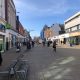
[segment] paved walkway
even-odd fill
[[[3,56],[3,63],[1,67],[0,65],[0,71],[4,71],[12,62],[12,60],[15,60],[20,54],[21,53],[27,53],[25,54],[24,55],[24,59],[28,59],[30,64],[30,72],[29,79],[27,80],[43,80],[45,79],[50,80],[79,80],[79,71],[78,71],[80,68],[79,59],[80,61],[79,57],[79,53],[80,45],[79,46],[75,46],[71,47],[66,45],[58,45],[59,49],[58,47],[57,54],[54,54],[54,53],[51,47],[42,47],[39,45],[37,46],[29,51],[30,52],[25,52],[26,48],[27,47],[22,47],[22,51],[20,53],[16,53],[15,48],[10,49],[10,50],[5,52],[2,56]],[[66,70],[68,73],[68,71],[72,70],[73,70],[72,73],[74,73],[70,76],[69,74],[68,78],[70,79],[59,79],[62,75],[63,77],[65,73],[66,75]],[[53,79],[47,79],[51,76],[52,76],[52,74],[57,76],[54,77],[56,79],[51,78]],[[77,77],[75,78],[74,79],[74,74]],[[58,73],[59,73],[60,71],[61,75],[57,74]],[[67,63],[71,63],[69,64],[67,66]],[[79,50],[74,50],[74,49],[78,49]],[[72,69],[68,69],[68,67],[70,68]],[[69,58],[69,62],[68,60]],[[76,70],[75,68],[76,66]],[[64,68],[65,70],[63,70]]]
[[[39,45],[29,51],[28,54],[25,54],[24,59],[28,59],[30,67],[29,75],[28,76],[28,80],[80,80],[80,62],[79,64],[80,58],[80,50],[78,49],[76,49],[72,48],[74,49],[68,48],[60,48],[62,47],[57,48],[57,52],[55,53],[51,47],[47,47],[47,46],[44,47],[40,45],[39,47]]]
[[[73,45],[72,48],[69,44],[65,45],[67,44],[59,45],[61,44],[57,45],[62,48],[69,48],[76,49],[80,49],[80,45]]]
[[[2,53],[3,63],[2,61],[2,66],[0,66],[0,71],[5,71],[9,66],[12,62],[13,60],[17,59],[20,54],[23,53],[25,53],[23,52],[27,49],[24,47],[22,47],[22,51],[18,53],[16,53],[16,48],[13,48],[9,50],[4,53]]]
[[[17,52],[15,50],[17,49],[13,48],[9,50],[2,54],[3,60],[2,66],[0,66],[0,71],[2,71],[6,69],[12,62],[14,60],[20,55],[20,53],[22,53],[22,51],[19,53],[15,53]],[[76,49],[80,49],[80,45],[75,46],[77,45],[71,47],[68,45],[58,45],[59,48],[69,48]],[[24,51],[26,50],[26,47],[22,47],[22,50]],[[24,52],[23,52],[23,53],[24,53]]]

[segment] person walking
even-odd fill
[[[34,43],[35,44],[33,40],[32,41],[32,47],[34,47]]]
[[[20,42],[16,42],[16,52],[20,52],[21,48]]]
[[[51,46],[50,45],[50,42],[48,40],[47,42],[47,47]]]
[[[2,64],[2,59],[1,50],[0,53],[0,67]]]
[[[45,46],[45,42],[44,39],[42,43],[43,45],[44,46]]]
[[[27,41],[27,50],[31,49],[31,45],[30,41]]]
[[[56,45],[56,39],[53,43],[53,49],[56,53],[56,47],[57,43]]]

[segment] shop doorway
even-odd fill
[[[4,36],[0,35],[0,51],[4,51]]]

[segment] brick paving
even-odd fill
[[[69,48],[76,49],[80,49],[80,45],[73,45],[72,48],[69,44],[65,45],[67,44],[59,45],[61,44],[57,45],[62,48]]]

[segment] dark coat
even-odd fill
[[[27,42],[27,49],[31,49],[31,45],[30,42]]]
[[[2,56],[0,51],[0,67],[2,64]]]
[[[56,48],[56,44],[57,45],[55,40],[53,43],[53,48]]]

